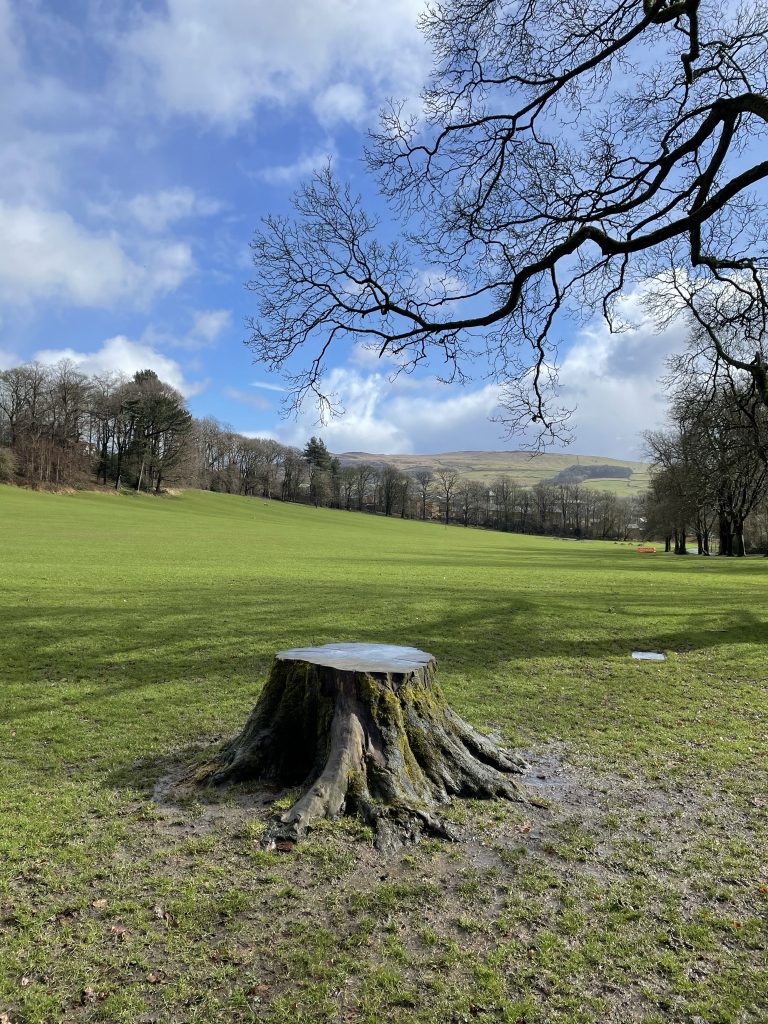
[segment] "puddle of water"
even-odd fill
[[[524,751],[522,755],[531,767],[522,777],[521,781],[541,796],[556,799],[565,793],[569,785],[569,779],[565,768],[559,756],[535,751]]]

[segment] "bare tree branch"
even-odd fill
[[[737,7],[723,0],[447,0],[426,8],[421,23],[436,60],[419,119],[392,103],[371,138],[367,159],[399,230],[395,233],[365,211],[361,201],[326,168],[297,192],[294,218],[269,218],[253,243],[259,313],[251,323],[253,352],[272,369],[283,369],[298,351],[308,350],[308,366],[290,378],[296,401],[311,393],[322,397],[322,378],[329,347],[362,340],[406,370],[438,358],[448,381],[462,376],[479,353],[501,391],[508,429],[535,424],[542,440],[560,437],[569,413],[553,404],[557,381],[555,336],[566,315],[588,317],[599,312],[615,327],[615,306],[626,287],[667,274],[672,251],[678,270],[720,294],[736,293],[755,326],[767,310],[762,282],[766,260],[763,212],[755,189],[768,177],[768,161],[759,157],[768,124],[768,11],[764,0]],[[718,331],[719,360],[735,359],[727,332]]]

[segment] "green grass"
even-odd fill
[[[15,1024],[69,1021],[461,1022],[742,1024],[766,1020],[768,661],[768,561],[637,556],[632,546],[519,537],[195,492],[161,499],[93,493],[58,496],[0,487],[0,1013]],[[290,857],[263,852],[257,843],[270,807],[250,804],[247,788],[170,808],[152,802],[152,786],[180,757],[237,731],[251,709],[275,650],[346,639],[416,645],[437,655],[446,696],[462,715],[532,753],[543,774],[566,780],[549,791],[551,810],[504,804],[456,803],[449,813],[467,835],[462,844],[424,843],[385,863],[373,852],[368,831],[352,819],[321,826]],[[629,653],[635,648],[667,651],[663,664],[633,662]]]

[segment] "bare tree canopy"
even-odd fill
[[[760,283],[765,261],[762,206],[756,186],[768,175],[768,160],[760,159],[768,118],[768,10],[761,0],[736,5],[729,0],[443,0],[427,7],[421,24],[436,59],[420,117],[404,104],[385,109],[366,158],[392,214],[387,219],[367,213],[360,198],[327,168],[297,191],[294,217],[270,216],[252,243],[260,314],[253,319],[251,345],[259,359],[279,370],[301,350],[306,368],[290,378],[297,401],[311,394],[328,407],[321,380],[331,346],[351,337],[387,354],[406,371],[429,359],[440,365],[443,380],[457,379],[479,362],[502,387],[504,421],[511,432],[534,420],[543,439],[560,436],[569,413],[557,406],[556,330],[563,313],[587,320],[599,312],[618,330],[615,305],[623,290],[637,282],[662,279],[671,265],[707,283],[746,289],[757,308],[761,349],[766,305]]]

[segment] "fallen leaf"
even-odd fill
[[[522,834],[527,834],[531,832],[532,826],[532,821],[526,821],[517,826],[517,831]]]
[[[294,842],[287,840],[283,841],[279,841],[275,843],[275,849],[280,852],[292,852],[296,844]]]
[[[130,934],[127,926],[121,923],[119,923],[111,926],[110,930],[111,934],[115,935],[119,940],[124,941],[126,937]]]
[[[162,971],[154,971],[147,974],[147,979],[148,983],[153,984],[159,984],[164,980],[165,976]]]
[[[265,983],[260,983],[260,984],[252,986],[247,990],[247,994],[253,996],[259,995],[264,995],[270,991],[270,985]]]
[[[102,909],[106,907],[108,901],[103,898],[94,900],[91,904],[91,906],[96,909]]]

